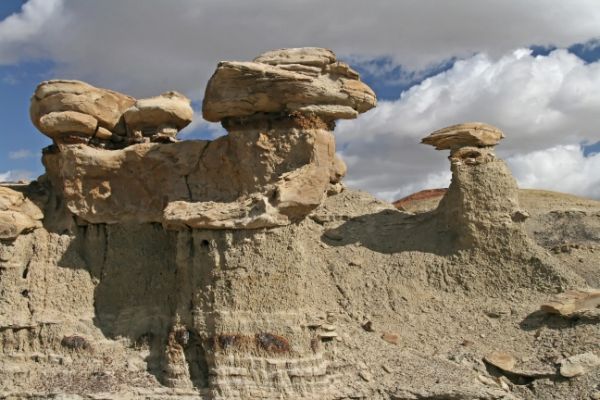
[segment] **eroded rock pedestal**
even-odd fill
[[[519,207],[518,190],[516,182],[505,163],[494,155],[494,146],[505,136],[498,128],[482,123],[466,123],[445,128],[434,132],[422,140],[423,143],[433,145],[439,150],[450,150],[450,159],[452,175],[450,187],[437,208],[439,224],[453,235],[457,247],[465,249],[482,248],[490,250],[509,251],[521,242],[524,247],[527,240],[523,224],[528,215]]]

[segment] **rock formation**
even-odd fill
[[[40,84],[32,101],[31,112],[33,121],[40,130],[54,139],[57,145],[47,150],[43,159],[48,179],[69,212],[78,218],[78,223],[157,222],[170,229],[195,228],[223,229],[280,226],[302,218],[320,204],[326,192],[339,191],[339,181],[345,173],[345,164],[335,156],[335,142],[332,132],[336,118],[353,118],[375,105],[375,95],[346,64],[337,61],[330,50],[309,48],[281,50],[259,56],[256,62],[221,62],[208,84],[203,105],[205,119],[221,122],[229,134],[214,141],[193,141],[170,144],[141,142],[149,137],[153,142],[171,142],[177,131],[189,123],[192,115],[188,100],[173,91],[151,99],[138,100],[74,81],[51,81]],[[98,133],[120,145],[111,150],[87,144],[67,145],[67,138],[99,138]],[[282,57],[289,61],[277,64]]]
[[[375,104],[374,96],[352,70],[326,49],[305,48],[269,51],[249,63],[221,63],[208,86],[204,106],[206,118],[221,121],[229,134],[214,141],[176,141],[174,136],[192,116],[186,99],[172,92],[141,101],[79,82],[54,81],[40,85],[31,105],[33,121],[55,140],[43,153],[46,174],[30,184],[0,187],[0,398],[21,399],[60,398],[146,399],[379,400],[440,399],[525,400],[595,396],[600,373],[593,356],[600,325],[568,315],[535,312],[558,292],[599,282],[597,245],[600,241],[600,203],[576,199],[536,215],[535,244],[520,227],[525,214],[517,207],[513,181],[503,163],[495,159],[491,148],[501,136],[495,128],[471,123],[434,137],[431,143],[452,150],[453,185],[436,212],[406,213],[363,192],[339,188],[346,166],[336,157],[332,131],[336,117],[352,117]],[[592,297],[570,296],[549,302],[555,306],[597,306],[595,293]],[[568,248],[553,255],[539,246]]]
[[[6,187],[0,187],[0,240],[5,239],[14,239],[23,233],[42,226],[41,221],[43,217],[41,210],[21,193]]]
[[[520,209],[516,182],[504,162],[496,158],[493,147],[505,136],[498,128],[482,123],[465,123],[448,127],[434,132],[423,139],[422,143],[434,146],[439,150],[450,150],[450,156],[452,179],[450,187],[440,203],[437,210],[442,228],[450,232],[459,248],[501,248],[505,250],[512,247],[510,243],[524,243],[527,239],[522,223],[527,217],[526,213]]]
[[[179,130],[191,123],[193,112],[188,98],[176,92],[168,92],[156,97],[138,100],[114,91],[94,87],[84,82],[72,80],[53,80],[43,82],[38,86],[31,100],[30,114],[33,124],[43,133],[51,138],[57,144],[83,143],[108,148],[121,148],[133,143],[153,141],[173,140]]]
[[[330,50],[314,48],[273,50],[259,56],[252,62],[221,62],[208,84],[203,105],[203,115],[205,119],[215,122],[234,117],[246,117],[260,113],[279,113],[290,114],[296,112],[314,115],[325,121],[337,119],[351,119],[375,106],[376,100],[374,92],[366,85],[360,82],[358,73],[342,62],[336,61],[336,57]]]

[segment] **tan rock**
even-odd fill
[[[22,233],[29,231],[42,226],[41,221],[43,217],[41,210],[28,199],[24,197],[22,193],[16,191],[9,188],[0,186],[0,239],[14,239]]]
[[[324,49],[320,49],[317,56],[312,57],[313,49],[292,49],[287,53],[283,50],[277,51],[276,55],[259,56],[254,62],[221,62],[207,86],[203,104],[203,115],[205,119],[216,122],[229,117],[245,117],[258,113],[283,113],[298,112],[317,115],[327,120],[342,118],[353,118],[375,106],[377,100],[372,90],[358,79],[358,74],[343,63],[334,63],[336,56]],[[320,72],[313,67],[308,69],[306,63],[310,66],[321,66],[332,65]]]
[[[550,302],[541,305],[540,309],[543,311],[568,317],[588,310],[594,310],[600,307],[600,290],[589,288],[587,289],[569,290],[556,296]]]
[[[302,48],[290,48],[268,51],[260,55],[253,60],[255,62],[274,65],[283,64],[293,64],[308,65],[322,67],[332,63],[336,60],[336,56],[331,50],[322,48],[312,47],[304,47]]]
[[[177,201],[169,203],[164,212],[163,225],[168,229],[181,229],[187,227],[198,229],[248,229],[279,226],[287,225],[291,221],[285,216],[278,212],[277,208],[270,204],[267,198],[257,196],[253,198],[243,199],[233,202],[226,203],[212,202],[195,202]]]
[[[116,150],[105,150],[83,145],[62,146],[59,151],[45,153],[43,159],[48,176],[70,213],[89,223],[115,223],[127,221],[163,223],[168,229],[196,228],[219,229],[250,229],[285,225],[303,218],[321,203],[332,180],[339,180],[344,172],[343,163],[335,158],[334,136],[322,124],[302,116],[278,121],[257,119],[256,121],[229,125],[230,134],[212,142],[192,141],[169,144],[143,143]]]
[[[389,332],[386,332],[382,334],[381,338],[385,341],[391,344],[397,345],[399,342],[400,338],[398,334]]]
[[[503,352],[495,351],[491,353],[484,357],[484,361],[502,370],[510,372],[514,370],[516,363],[516,359],[510,354]]]
[[[600,357],[591,352],[580,354],[570,357],[566,359],[561,363],[560,370],[560,374],[565,377],[571,378],[585,374],[596,368],[600,367]]]
[[[53,80],[43,82],[38,86],[31,100],[30,114],[33,124],[44,133],[49,135],[40,123],[42,116],[54,112],[74,111],[95,118],[101,126],[112,132],[119,131],[124,133],[124,126],[118,126],[124,111],[133,105],[135,101],[132,97],[113,91],[94,87],[84,82],[72,80]]]
[[[39,122],[39,126],[41,131],[50,137],[56,140],[59,140],[63,134],[76,134],[89,137],[93,136],[95,134],[98,122],[95,118],[89,115],[74,111],[63,111],[59,112],[51,112],[40,117]]]
[[[175,133],[185,127],[192,121],[193,111],[190,104],[190,100],[181,94],[176,92],[167,92],[158,96],[150,98],[137,100],[133,106],[124,111],[124,118],[129,131],[134,131],[138,130],[150,135],[163,133],[171,136],[170,128]]]
[[[452,149],[469,146],[474,147],[495,146],[505,135],[497,128],[487,124],[478,122],[472,122],[455,125],[438,130],[432,133],[428,136],[422,139],[422,143],[434,146],[437,150]]]

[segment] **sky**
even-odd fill
[[[506,160],[521,187],[554,190],[600,199],[600,2],[596,0],[450,0],[327,0],[205,0],[0,0],[0,161],[0,180],[34,179],[43,173],[40,150],[51,142],[33,128],[28,116],[29,100],[38,82],[54,78],[77,79],[139,97],[153,96],[168,90],[178,90],[194,100],[195,121],[179,134],[181,139],[213,138],[225,133],[219,125],[202,120],[200,109],[206,83],[220,60],[249,60],[269,49],[309,46],[327,47],[361,73],[361,78],[376,91],[379,106],[353,120],[339,121],[335,133],[338,152],[348,165],[347,186],[366,190],[385,200],[394,200],[422,189],[448,186],[450,175],[447,154],[419,143],[421,138],[435,130],[458,122],[481,121],[500,127],[506,135],[495,153]]]

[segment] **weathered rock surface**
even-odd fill
[[[42,226],[41,222],[43,215],[40,209],[32,202],[23,196],[23,194],[9,188],[0,186],[0,239],[15,239],[21,234]]]
[[[132,131],[134,136],[139,137],[153,137],[156,135],[163,135],[169,137],[175,137],[178,132],[192,122],[193,112],[189,99],[177,92],[168,92],[152,98],[137,100],[133,106],[124,111],[124,116],[128,129]]]
[[[600,368],[600,357],[591,352],[580,354],[569,357],[562,362],[560,368],[560,374],[565,377],[571,378],[585,374],[596,368]]]
[[[321,203],[330,185],[338,182],[345,171],[344,163],[335,156],[335,142],[326,125],[313,118],[297,116],[276,120],[255,120],[254,125],[229,123],[229,134],[214,141],[190,141],[170,144],[148,143],[132,145],[120,150],[106,150],[83,145],[62,146],[44,154],[43,159],[48,178],[70,212],[86,223],[153,222],[162,223],[170,229],[179,229],[187,227],[217,229],[248,229],[284,225],[301,219]]]
[[[299,48],[281,49],[268,51],[255,58],[253,61],[255,62],[274,65],[287,64],[296,64],[314,66],[322,68],[335,62],[336,60],[336,56],[331,50],[322,48],[310,47],[303,48]]]
[[[259,113],[291,113],[295,111],[317,115],[326,120],[332,120],[340,118],[354,118],[360,113],[367,111],[376,105],[376,97],[372,90],[358,79],[358,74],[343,63],[335,61],[335,56],[330,50],[315,48],[301,48],[299,49],[284,49],[266,53],[258,57],[252,62],[221,62],[207,86],[203,104],[203,115],[205,119],[215,122],[231,117],[244,117]]]
[[[172,141],[178,132],[191,122],[193,114],[189,99],[177,92],[167,92],[152,98],[137,100],[129,96],[113,91],[94,87],[84,82],[71,80],[52,80],[43,82],[38,86],[31,100],[30,112],[31,120],[40,131],[51,138],[56,143],[64,144],[81,143],[98,145],[102,147],[121,148],[129,144],[147,141]]]
[[[135,99],[120,93],[110,90],[97,88],[84,82],[72,80],[52,80],[43,82],[37,87],[31,101],[30,114],[32,122],[40,131],[54,139],[58,137],[56,130],[47,130],[44,125],[40,124],[40,120],[44,115],[54,112],[72,111],[92,117],[96,120],[98,125],[110,131],[125,135],[125,127],[120,122],[124,111],[135,103]],[[69,130],[64,130],[59,133],[74,133]],[[68,119],[68,114],[63,117]]]
[[[495,146],[505,135],[497,128],[487,124],[476,122],[455,125],[438,130],[432,133],[428,136],[422,139],[422,143],[432,145],[438,150],[453,149],[463,147],[476,147]]]
[[[513,179],[489,146],[472,145],[452,148],[453,184],[436,212],[417,214],[401,212],[365,193],[338,189],[346,166],[335,155],[332,115],[310,107],[330,106],[356,108],[336,103],[288,105],[278,112],[253,111],[249,116],[225,116],[221,121],[229,134],[214,141],[151,143],[145,139],[171,134],[172,125],[149,129],[140,118],[141,143],[132,135],[119,147],[102,148],[92,140],[72,145],[59,140],[43,152],[47,174],[30,185],[1,193],[0,209],[26,214],[36,222],[0,241],[0,398],[30,398],[263,399],[521,399],[585,397],[597,388],[600,370],[590,367],[568,384],[545,373],[564,354],[589,354],[597,350],[598,324],[532,313],[549,295],[599,279],[597,267],[584,277],[527,237]],[[326,50],[305,49],[262,55],[266,66],[316,79],[354,75],[350,69],[330,59]],[[496,376],[480,360],[498,348],[519,356],[518,367],[509,372],[523,374],[529,364],[544,367],[518,377]],[[589,246],[599,243],[598,229],[586,225],[585,237]],[[567,221],[563,232],[580,232],[576,219]],[[600,214],[600,205],[592,204],[586,216]],[[573,358],[573,366],[589,365],[586,358]],[[152,105],[135,110],[155,116]],[[257,78],[251,73],[248,86],[252,91]],[[541,218],[531,210],[529,221]],[[556,208],[567,211],[575,202]]]

